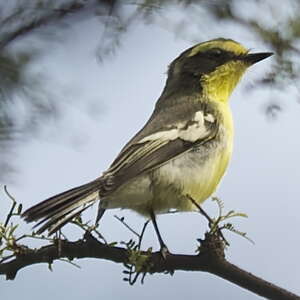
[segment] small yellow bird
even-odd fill
[[[48,229],[50,235],[56,231],[84,210],[100,199],[97,223],[106,209],[115,208],[128,208],[152,219],[162,250],[167,249],[158,230],[155,215],[174,209],[181,211],[191,211],[195,208],[189,198],[190,196],[199,204],[208,198],[216,189],[226,169],[232,153],[233,139],[233,126],[232,117],[228,101],[230,95],[248,67],[272,55],[270,52],[250,54],[244,46],[230,39],[219,38],[198,44],[186,50],[170,64],[165,88],[157,102],[153,113],[146,125],[128,142],[108,169],[100,177],[95,180],[52,197],[30,208],[22,214],[27,222],[40,220],[37,226],[42,225],[37,232],[41,233]]]

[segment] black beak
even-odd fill
[[[245,56],[243,58],[244,61],[249,63],[251,65],[256,63],[273,55],[273,53],[271,52],[264,52],[262,53],[258,53],[248,54]]]

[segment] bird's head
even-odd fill
[[[248,67],[272,55],[270,52],[256,53],[249,53],[249,50],[240,44],[230,39],[219,38],[198,44],[186,50],[169,65],[168,78],[166,88],[167,91],[175,92],[176,86],[183,91],[199,91],[212,100],[226,102],[235,87]]]

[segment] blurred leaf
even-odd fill
[[[269,103],[265,106],[264,111],[266,115],[269,119],[270,120],[275,120],[278,116],[278,115],[282,110],[282,108],[278,103],[272,102],[270,103]]]
[[[13,55],[6,52],[0,52],[0,79],[1,77],[0,84],[0,103],[6,101],[12,97],[12,93],[21,87],[24,83],[22,78],[22,74],[24,70],[31,60],[31,55],[27,53],[18,53],[18,55]]]

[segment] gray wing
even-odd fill
[[[189,118],[182,119],[178,122],[174,124],[167,124],[159,130],[157,129],[149,133],[149,128],[153,122],[158,122],[153,117],[150,121],[141,132],[143,132],[132,139],[121,152],[109,168],[103,175],[104,178],[109,178],[107,186],[103,191],[109,193],[124,183],[142,173],[147,172],[162,165],[181,154],[192,149],[196,146],[203,144],[215,137],[218,130],[218,125],[215,116],[211,113],[206,113],[202,110],[190,113]],[[147,131],[148,135],[143,134]]]

